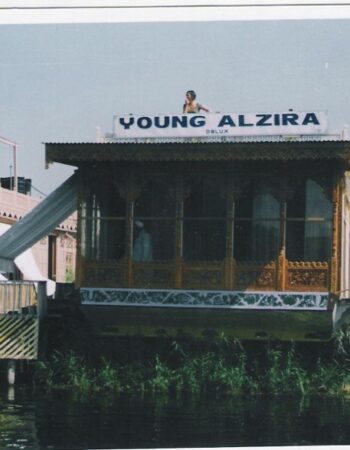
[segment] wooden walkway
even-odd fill
[[[46,293],[46,286],[44,282],[18,281],[8,281],[4,282],[0,282],[0,359],[15,360],[32,360],[38,358],[39,350],[39,327],[41,319],[45,315]]]

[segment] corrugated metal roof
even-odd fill
[[[46,143],[46,163],[58,162],[75,166],[85,164],[113,162],[151,162],[200,161],[239,161],[282,160],[286,161],[297,160],[340,160],[350,162],[350,141],[339,140],[317,141],[304,140],[300,141],[293,140],[285,141],[246,141],[240,142],[186,141],[186,143],[172,142],[167,142],[150,145],[151,142],[144,142],[74,143]]]
[[[227,137],[206,137],[180,138],[176,137],[172,138],[142,138],[128,139],[118,138],[112,135],[106,137],[104,141],[60,142],[46,142],[43,144],[52,145],[84,145],[99,144],[103,145],[108,144],[176,144],[182,143],[187,144],[225,143],[272,143],[279,142],[283,143],[294,142],[350,142],[350,140],[341,138],[341,136],[336,134],[331,135],[324,135],[272,136],[249,136]]]

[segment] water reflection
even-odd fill
[[[187,398],[177,399],[160,396],[147,396],[143,398],[124,395],[120,396],[108,394],[94,395],[82,395],[76,392],[52,392],[48,394],[33,388],[17,388],[0,392],[0,448],[36,449],[69,448],[116,448],[212,446],[240,446],[350,444],[350,430],[348,426],[350,415],[350,400],[343,398],[321,397],[304,397],[258,396],[243,398],[202,400]]]

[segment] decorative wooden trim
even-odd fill
[[[175,267],[173,263],[161,262],[143,263],[139,263],[133,262],[132,272],[133,274],[133,288],[150,288],[154,289],[161,288],[166,288],[170,289],[174,288],[174,279]]]
[[[340,229],[341,207],[340,202],[340,193],[339,178],[336,173],[333,177],[332,207],[333,208],[332,215],[332,250],[331,257],[330,278],[330,282],[329,289],[331,293],[336,294],[339,290],[339,282],[340,278],[339,274],[340,266],[340,240],[341,236]]]
[[[310,262],[302,261],[296,262],[286,260],[286,284],[285,289],[295,291],[328,291],[329,271],[329,266],[328,262]]]
[[[108,287],[125,288],[125,274],[127,267],[124,260],[119,260],[117,261],[85,261],[85,275],[84,286],[91,286],[102,285]]]
[[[276,281],[276,289],[283,291],[285,290],[286,274],[286,227],[287,203],[287,198],[288,194],[287,189],[287,180],[285,176],[283,181],[282,179],[282,187],[280,195],[280,232],[279,249],[279,253],[277,262]]]
[[[224,285],[225,277],[225,262],[201,262],[203,261],[194,262],[183,262],[182,271],[182,288],[193,289],[213,289],[222,287]]]
[[[81,288],[80,293],[81,302],[83,306],[109,306],[113,308],[123,306],[130,306],[144,308],[150,307],[169,308],[193,308],[197,309],[210,308],[210,310],[223,308],[228,310],[236,308],[250,310],[254,309],[267,310],[296,310],[327,311],[329,293],[313,292],[296,293],[288,292],[270,292],[260,291],[252,292],[193,289],[189,290],[165,289],[134,289],[88,288]]]
[[[292,261],[286,260],[286,265],[287,269],[328,269],[329,265],[327,261]]]
[[[259,264],[253,261],[248,262],[236,262],[235,269],[235,282],[234,289],[239,290],[244,290],[248,289],[255,290],[276,290],[276,281],[277,265],[275,261],[271,261],[265,264]]]
[[[285,284],[286,286],[286,261],[284,248],[283,248],[280,253],[278,257],[277,263],[276,278],[276,283],[277,287],[276,290],[285,291],[286,289]]]

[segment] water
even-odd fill
[[[107,394],[96,396],[82,395],[76,392],[54,392],[48,393],[30,388],[18,388],[0,391],[0,449],[9,449],[127,448],[154,447],[185,447],[291,445],[350,444],[350,399],[321,396],[315,396],[306,398],[274,396],[239,397],[228,400],[221,399],[201,400],[186,398],[180,401],[159,396],[146,396],[145,398]]]

